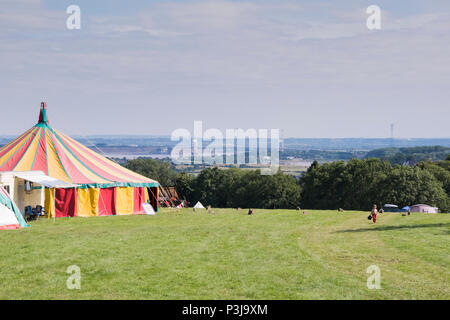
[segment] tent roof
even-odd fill
[[[198,202],[197,203],[194,207],[194,208],[199,209],[204,209],[205,208],[201,203],[200,201]]]
[[[421,206],[419,207],[424,207],[437,208],[426,204],[416,204],[414,205],[410,206],[412,207],[416,207]]]
[[[22,172],[8,172],[16,177],[39,184],[48,188],[69,188],[78,187],[76,185],[59,180],[46,175],[41,171],[26,171]]]
[[[45,103],[41,103],[39,123],[0,149],[0,171],[12,171],[16,172],[31,171],[41,171],[46,175],[69,184],[75,184],[81,187],[95,187],[104,188],[120,186],[149,187],[158,187],[159,183],[129,170],[86,147],[68,136],[50,127]]]

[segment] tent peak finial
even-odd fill
[[[41,107],[40,111],[39,120],[38,124],[44,124],[48,125],[49,123],[48,117],[47,114],[47,106],[46,102],[41,102]]]

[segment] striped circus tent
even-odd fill
[[[149,202],[157,209],[157,203],[159,183],[129,170],[95,152],[61,132],[51,127],[48,119],[46,104],[42,102],[38,123],[33,127],[0,149],[0,171],[14,172],[31,171],[40,171],[49,176],[76,186],[75,188],[45,188],[45,210],[51,216],[61,217],[74,216],[90,216],[136,214],[144,214],[142,203]]]

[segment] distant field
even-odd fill
[[[430,215],[414,213],[406,217],[392,213],[384,213],[374,227],[367,219],[368,213],[358,212],[310,211],[305,215],[298,211],[282,210],[256,210],[256,215],[247,217],[246,212],[229,209],[216,209],[213,214],[201,213],[186,209],[177,212],[165,209],[157,216],[134,216],[58,219],[54,225],[51,219],[34,222],[29,229],[0,232],[0,299],[450,299],[450,214]],[[67,290],[66,285],[66,268],[74,264],[81,268],[82,284],[81,290]],[[381,290],[368,290],[366,269],[371,265],[378,265],[381,271]]]
[[[294,165],[292,164],[286,165],[282,163],[286,162],[291,162],[289,161],[280,161],[280,168],[283,173],[296,177],[302,176],[307,170],[309,166],[304,164]],[[221,169],[226,170],[230,168],[230,166],[222,165],[196,167],[188,165],[177,165],[176,168],[179,172],[186,172],[191,174],[198,175],[204,169],[208,167],[217,167]],[[246,170],[254,170],[267,168],[270,166],[254,165],[247,165],[243,166],[240,166],[241,169]]]

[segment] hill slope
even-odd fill
[[[450,215],[434,215],[414,214],[408,217],[390,213],[381,215],[377,225],[370,224],[365,212],[346,212],[342,214],[329,211],[311,211],[305,216],[300,211],[278,210],[258,210],[254,216],[247,216],[246,212],[227,209],[216,209],[214,214],[194,213],[190,208],[179,212],[164,211],[157,216],[135,216],[57,219],[55,224],[50,220],[41,220],[28,229],[0,232],[0,242],[7,245],[0,250],[0,299],[321,299],[450,299],[450,258],[448,254],[450,243]],[[81,268],[82,290],[66,289],[67,268],[74,264]],[[368,275],[365,270],[371,265],[378,265],[381,270],[381,290],[368,290],[366,284]]]

